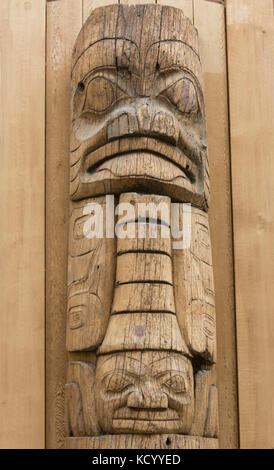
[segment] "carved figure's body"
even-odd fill
[[[217,432],[217,398],[213,364],[215,360],[215,311],[211,253],[207,214],[209,191],[204,103],[197,31],[179,9],[154,5],[138,6],[112,5],[94,10],[79,34],[73,56],[72,79],[71,182],[71,219],[69,261],[67,348],[71,351],[96,351],[98,364],[71,362],[68,367],[68,382],[66,387],[68,447],[79,447],[77,437],[87,437],[85,446],[96,446],[91,437],[115,434],[181,434],[190,436],[188,445],[194,447],[216,447],[216,440]],[[115,206],[130,203],[136,210],[142,204],[165,204],[169,209],[172,202],[178,202],[181,223],[183,203],[191,203],[191,243],[185,250],[174,249],[169,216],[164,219],[165,235],[163,239],[157,214],[154,220],[154,238],[120,237],[118,232],[131,227],[139,217],[136,211],[129,218],[119,215],[116,237],[88,238],[85,226],[96,204],[100,204],[102,219],[107,224],[107,195],[115,195]]]

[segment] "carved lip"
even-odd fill
[[[156,418],[142,418],[128,417],[129,418],[120,417],[122,418],[116,417],[112,419],[114,420],[112,421],[122,421],[120,420],[129,421],[133,421],[152,422],[170,422],[181,421],[177,418],[160,418],[162,419]]]
[[[129,155],[133,153],[141,152],[154,154],[160,158],[168,160],[180,169],[193,184],[198,178],[198,170],[196,164],[178,148],[158,139],[149,137],[139,137],[133,136],[116,139],[106,144],[91,152],[87,151],[83,157],[84,161],[83,168],[83,172],[91,174],[102,164],[109,160],[116,158],[123,155]]]
[[[134,420],[139,421],[147,421],[151,422],[160,421],[180,421],[177,411],[169,408],[165,409],[135,409],[135,410],[125,407],[116,411],[114,415],[114,420],[125,420],[130,421]]]

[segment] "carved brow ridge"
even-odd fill
[[[89,48],[98,43],[107,40],[116,40],[114,41],[121,40],[126,41],[131,43],[135,45],[137,49],[140,58],[140,53],[138,45],[132,40],[124,38],[125,37],[105,37],[107,38],[102,38],[91,43],[83,50],[76,60],[72,68],[72,74],[75,68],[75,67],[79,60],[82,56]]]
[[[147,54],[148,56],[149,51],[154,45],[162,43],[179,43],[183,44],[192,50],[192,51],[197,57],[200,63],[200,58],[198,53],[197,53],[193,47],[184,41],[179,39],[163,39],[161,40],[155,41],[154,43],[150,44],[146,51],[145,60],[147,59]]]
[[[166,356],[158,359],[154,359],[150,362],[147,364],[143,364],[142,359],[140,360],[136,358],[132,357],[126,358],[125,359],[129,361],[134,361],[141,365],[145,367],[149,367],[161,361],[164,361],[174,359],[174,355],[170,356],[168,353]],[[113,360],[113,357],[109,357],[104,363],[108,362],[109,360]],[[181,356],[179,353],[179,358],[176,354],[176,360],[178,360]],[[120,353],[119,356],[122,357],[123,357],[123,353]],[[121,368],[117,369],[114,371],[122,370],[120,369]],[[176,369],[172,370],[178,372]],[[124,361],[125,363],[125,360]]]
[[[142,360],[137,359],[133,357],[127,357],[129,358],[125,358],[129,361],[134,361],[140,364],[142,364]],[[104,364],[111,360],[113,360],[113,356],[111,356],[107,358],[104,362]],[[124,353],[120,352],[119,355],[119,357],[123,357],[124,359]]]
[[[120,40],[130,42],[130,43],[135,45],[138,52],[139,58],[140,60],[140,51],[138,46],[135,41],[122,37],[105,37],[107,38],[102,38],[89,44],[81,53],[76,60],[72,68],[72,74],[74,70],[76,66],[76,65],[82,56],[89,48],[98,43],[107,40],[116,40],[114,41]],[[160,40],[156,41],[149,45],[146,52],[145,57],[145,62],[146,62],[148,54],[150,50],[154,45],[162,43],[179,43],[183,44],[192,50],[192,51],[197,57],[200,63],[200,59],[199,55],[192,46],[185,42],[185,41],[177,39],[162,39],[164,40]]]
[[[111,375],[112,376],[116,374],[120,375],[124,377],[133,377],[137,378],[141,376],[145,376],[146,375],[146,371],[140,372],[142,373],[137,373],[131,370],[128,370],[120,368],[116,368],[112,371],[108,372],[103,376],[106,377]],[[146,367],[145,365],[140,363],[143,368],[147,368]]]

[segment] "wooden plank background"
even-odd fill
[[[82,24],[82,0],[61,0],[47,3],[47,58],[46,81],[46,183],[46,444],[47,448],[62,447],[64,436],[64,389],[66,370],[66,351],[65,346],[66,316],[68,223],[69,167],[70,117],[70,81],[72,48]]]
[[[274,448],[274,323],[273,300],[274,265],[274,213],[273,209],[274,195],[274,186],[273,182],[274,168],[273,150],[274,146],[273,131],[274,118],[273,85],[274,45],[273,38],[273,0],[227,0],[227,7],[229,86],[231,126],[231,143],[235,265],[239,396],[240,442],[242,448]]]
[[[227,95],[226,49],[225,32],[225,18],[223,5],[202,0],[194,0],[194,23],[199,32],[201,57],[205,84],[205,93],[207,120],[207,133],[210,169],[210,184],[211,198],[209,214],[211,234],[216,303],[217,333],[217,379],[219,406],[219,417],[220,433],[219,444],[221,448],[238,448],[237,376],[234,297],[233,246],[232,238],[231,193],[229,142]]]
[[[1,288],[0,301],[1,305],[0,326],[0,448],[44,448],[44,442],[44,304],[45,300],[44,283],[44,188],[45,148],[45,1],[0,0],[1,59],[0,92],[0,137],[1,159],[0,184],[0,282]]]

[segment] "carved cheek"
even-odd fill
[[[168,396],[168,400],[170,408],[177,410],[178,412],[182,412],[185,406],[191,406],[191,405],[193,401],[193,397],[191,393],[189,392],[185,392],[179,393],[169,392]]]
[[[109,432],[112,428],[112,422],[115,411],[121,407],[121,397],[117,394],[113,395],[106,392],[104,383],[96,380],[96,390],[95,394],[96,408],[98,419],[100,426],[104,432]]]
[[[174,390],[170,389],[168,396],[169,408],[176,410],[181,421],[181,428],[182,428],[181,432],[188,433],[191,426],[193,420],[194,412],[194,394],[193,381],[190,377],[186,378],[185,382],[186,384],[184,392],[180,392],[176,393]]]
[[[113,429],[112,423],[115,411],[122,407],[126,406],[128,397],[128,395],[130,392],[127,387],[123,390],[118,389],[123,385],[119,379],[116,375],[120,375],[114,373],[103,376],[99,373],[96,377],[96,390],[95,394],[97,415],[99,419],[99,423],[104,432],[109,432]]]

